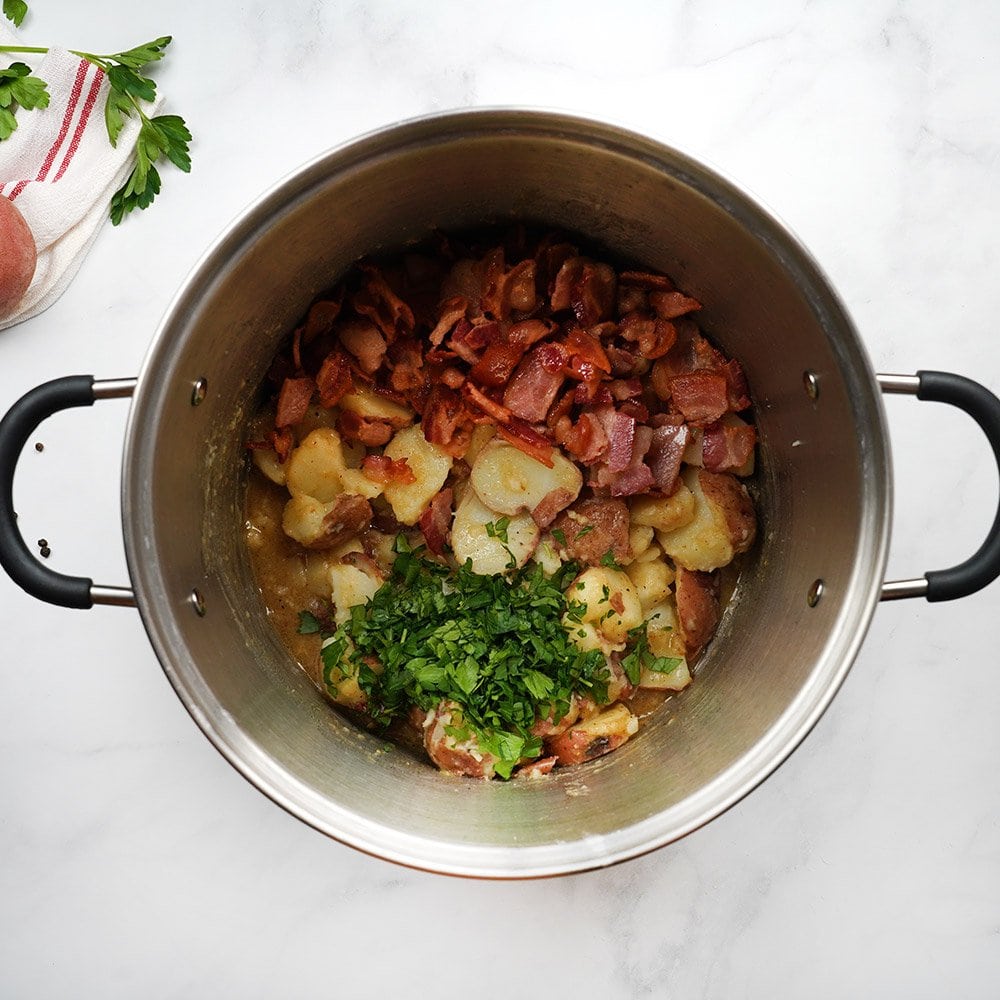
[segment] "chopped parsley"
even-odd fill
[[[449,734],[460,740],[474,734],[480,748],[496,757],[495,772],[506,779],[520,760],[539,757],[542,741],[529,732],[538,717],[565,715],[574,693],[590,696],[599,704],[606,704],[609,673],[604,655],[599,650],[583,651],[573,644],[561,619],[580,622],[585,605],[567,599],[563,592],[579,569],[569,563],[549,578],[537,563],[498,577],[473,574],[470,561],[456,571],[424,557],[422,548],[412,549],[400,535],[391,576],[368,603],[351,608],[351,617],[333,631],[308,611],[300,614],[300,631],[322,635],[323,680],[331,690],[346,677],[354,677],[367,697],[369,715],[381,726],[408,712],[412,704],[427,712],[446,698],[460,705],[460,719]],[[503,520],[492,525],[494,538],[507,531]]]
[[[511,520],[507,517],[502,517],[495,522],[486,522],[485,529],[488,537],[495,538],[499,540],[506,545],[508,541],[507,531]]]
[[[630,652],[621,659],[621,666],[631,684],[638,685],[642,668],[659,673],[672,673],[682,661],[682,657],[656,657],[649,648],[646,622],[642,624],[629,631],[628,638],[630,644],[634,643]]]
[[[616,560],[612,549],[608,549],[601,558],[600,565],[617,570],[622,570],[622,566]]]

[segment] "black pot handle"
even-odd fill
[[[937,371],[920,371],[915,375],[878,375],[878,382],[883,392],[912,394],[921,400],[944,402],[962,409],[974,419],[987,437],[1000,471],[1000,399],[981,384],[957,374]],[[922,578],[884,583],[881,596],[883,600],[920,596],[935,602],[961,598],[981,590],[1000,576],[1000,508],[986,540],[970,558],[950,569],[927,572]]]
[[[27,547],[18,528],[13,502],[13,479],[18,460],[29,438],[41,422],[58,411],[81,406],[91,406],[98,399],[130,397],[135,386],[135,379],[97,381],[91,376],[68,376],[42,384],[30,391],[14,404],[0,422],[0,564],[14,582],[31,595],[43,601],[68,608],[88,609],[96,603],[134,606],[133,593],[125,588],[94,586],[92,579],[61,574],[42,564]]]

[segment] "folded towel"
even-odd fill
[[[109,87],[104,70],[63,49],[52,48],[35,67],[30,56],[0,52],[0,67],[19,60],[33,65],[33,73],[47,83],[50,100],[48,108],[17,112],[18,127],[10,137],[0,143],[0,196],[9,198],[21,212],[33,233],[38,253],[37,268],[30,287],[14,313],[0,321],[0,331],[45,310],[64,292],[108,216],[112,195],[124,183],[134,164],[134,151],[141,124],[135,116],[127,121],[114,148],[109,141],[104,118],[104,107]],[[0,44],[21,44],[12,30],[0,23]],[[150,104],[148,114],[154,114],[162,101]]]

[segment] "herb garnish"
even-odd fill
[[[471,561],[454,571],[423,556],[423,547],[411,549],[401,534],[391,575],[369,603],[351,608],[351,617],[332,632],[325,631],[316,617],[304,612],[299,630],[313,631],[316,625],[324,640],[322,652],[324,682],[332,689],[346,677],[354,677],[368,698],[368,713],[383,726],[415,704],[427,712],[446,698],[461,706],[461,724],[450,734],[458,738],[473,733],[482,749],[496,757],[495,773],[506,779],[520,760],[539,757],[542,742],[529,731],[539,716],[564,716],[574,692],[591,696],[598,704],[606,703],[609,675],[605,658],[598,650],[583,652],[573,644],[562,620],[580,621],[585,606],[567,599],[563,591],[579,568],[569,563],[549,578],[538,564],[501,576],[481,576],[472,572]]]
[[[629,644],[634,643],[630,652],[621,659],[621,666],[631,684],[636,686],[639,682],[642,668],[659,673],[672,673],[684,659],[680,657],[656,657],[649,648],[646,622],[627,632]]]
[[[608,549],[601,558],[600,565],[617,570],[622,570],[622,566],[617,562],[612,549]]]

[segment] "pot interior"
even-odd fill
[[[890,507],[887,441],[878,390],[851,322],[816,266],[788,232],[739,190],[693,160],[639,136],[587,121],[542,113],[483,111],[421,119],[370,136],[308,164],[249,210],[208,252],[169,309],[142,371],[129,425],[122,485],[127,556],[141,612],[164,669],[196,721],[237,768],[276,801],[323,832],[380,856],[436,871],[504,877],[560,873],[609,864],[675,839],[721,812],[769,773],[808,731],[840,685],[868,625],[883,578]],[[704,303],[698,325],[747,371],[760,441],[754,492],[761,527],[718,633],[698,666],[694,683],[644,724],[639,736],[606,758],[535,782],[486,783],[446,776],[347,722],[326,703],[285,651],[267,621],[251,573],[242,530],[246,426],[271,356],[316,295],[333,284],[356,258],[424,238],[432,228],[456,230],[512,217],[579,232],[618,255],[664,272]],[[816,579],[824,581],[823,598],[812,608],[806,597]],[[207,378],[205,402],[192,406],[192,385]],[[804,372],[814,372],[819,390],[815,400],[803,388]],[[189,597],[196,587],[204,598],[205,616],[197,615]]]

